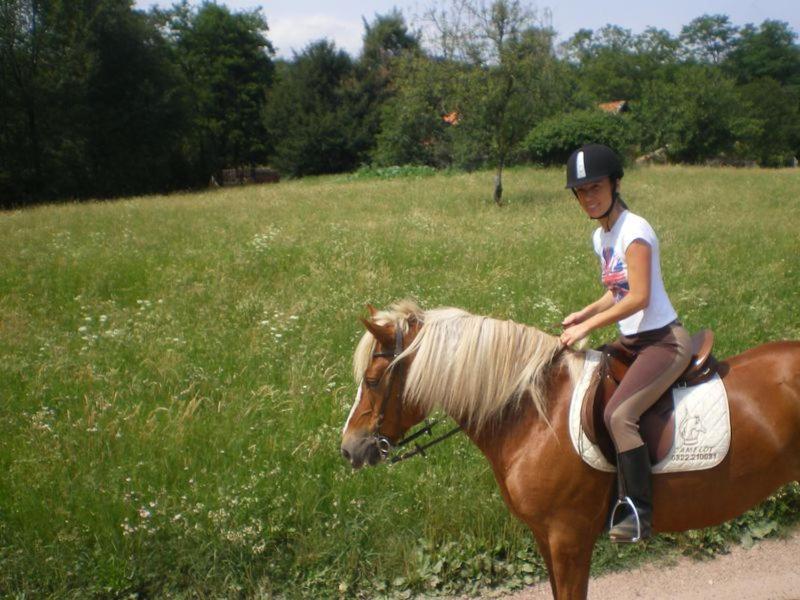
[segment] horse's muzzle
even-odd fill
[[[360,437],[350,436],[343,441],[341,448],[342,456],[351,463],[352,467],[356,469],[360,468],[366,464],[372,466],[376,465],[386,456],[386,452],[382,450],[379,440],[372,436],[366,436]]]

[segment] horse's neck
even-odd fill
[[[480,432],[472,431],[464,421],[460,424],[471,440],[489,460],[499,480],[512,467],[514,463],[526,454],[540,450],[554,442],[563,446],[561,438],[567,434],[566,422],[572,385],[566,364],[555,367],[549,384],[548,411],[549,424],[538,413],[532,402],[525,399],[521,402],[519,409],[503,416],[497,423],[488,425]]]

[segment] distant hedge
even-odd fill
[[[573,150],[587,143],[603,143],[614,149],[623,157],[629,153],[629,148],[636,143],[635,125],[623,116],[606,113],[599,110],[584,110],[558,115],[545,120],[531,130],[522,143],[522,149],[534,162],[550,165],[564,164]]]

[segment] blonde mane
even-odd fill
[[[471,314],[458,308],[445,308],[423,311],[412,300],[403,300],[376,314],[372,319],[379,324],[398,323],[407,333],[409,318],[413,317],[423,325],[414,340],[394,362],[414,354],[405,382],[404,402],[417,403],[426,413],[438,407],[455,419],[479,431],[509,408],[516,408],[524,397],[529,397],[540,416],[547,420],[546,388],[548,370],[563,349],[559,339],[530,326]],[[354,356],[354,377],[359,383],[369,364],[375,345],[375,338],[367,331],[359,343]],[[575,372],[570,360],[570,375]]]

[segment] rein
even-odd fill
[[[427,421],[416,431],[406,436],[394,444],[384,435],[380,434],[380,428],[383,422],[387,406],[389,402],[394,383],[394,362],[390,367],[389,383],[386,389],[375,428],[372,435],[375,440],[382,458],[388,459],[393,450],[399,449],[424,435],[432,436],[432,428],[442,420]],[[401,455],[397,453],[389,459],[392,464],[420,455],[426,456],[425,450],[445,440],[461,430],[461,426],[457,426],[446,433],[421,446],[415,443],[415,449]],[[372,358],[385,357],[393,361],[403,352],[403,335],[402,328],[399,323],[396,324],[395,345],[392,351],[373,352]]]
[[[457,426],[446,433],[421,446],[418,444],[414,444],[415,449],[404,454],[400,455],[395,455],[390,459],[390,463],[393,464],[413,457],[418,455],[427,456],[425,450],[441,442],[455,434],[461,431],[461,427]],[[433,421],[427,421],[415,432],[405,437],[396,444],[396,448],[401,448],[421,436],[426,434],[432,436],[432,428],[437,424],[441,422],[441,418]]]

